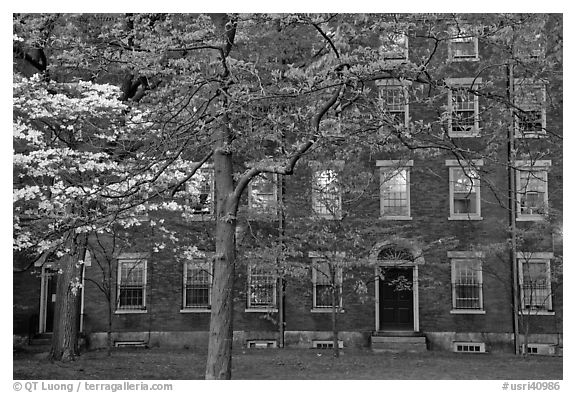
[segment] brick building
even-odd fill
[[[529,325],[529,352],[561,351],[562,345],[562,118],[562,81],[556,71],[545,66],[552,42],[532,40],[530,46],[514,46],[515,67],[512,73],[493,64],[506,62],[510,55],[476,25],[454,26],[448,19],[444,22],[447,39],[434,41],[420,27],[379,37],[382,55],[393,68],[428,57],[440,83],[428,84],[391,78],[374,82],[372,86],[389,117],[402,128],[421,121],[447,137],[446,149],[398,149],[358,154],[356,162],[345,161],[332,151],[299,163],[293,177],[265,176],[251,182],[242,209],[245,224],[239,226],[236,239],[249,238],[248,231],[289,237],[299,231],[304,220],[313,216],[318,222],[345,221],[351,225],[375,227],[364,235],[364,266],[350,268],[364,272],[359,276],[343,269],[335,274],[342,296],[338,308],[338,334],[344,347],[397,347],[457,351],[513,351],[514,329],[512,262],[518,267],[520,334]],[[80,327],[91,348],[106,346],[108,304],[112,305],[111,326],[113,341],[119,345],[142,344],[153,346],[194,347],[206,345],[209,328],[214,187],[212,169],[208,166],[195,177],[199,186],[190,200],[193,211],[192,218],[183,222],[176,214],[151,213],[142,220],[166,219],[187,236],[200,252],[184,261],[167,248],[154,251],[155,231],[142,228],[131,249],[111,250],[109,259],[97,251],[86,258]],[[279,345],[305,347],[329,345],[332,335],[332,301],[328,299],[323,274],[325,253],[310,247],[297,258],[310,269],[299,276],[279,278],[271,269],[251,264],[248,256],[236,269],[234,324],[235,343],[246,347]],[[14,273],[14,335],[22,338],[51,331],[57,264],[48,264]],[[523,238],[513,259],[503,246],[509,238],[507,147],[509,127],[513,127],[517,158],[514,162],[516,226]],[[351,197],[349,184],[361,173],[372,174],[360,196]],[[505,97],[513,84],[512,105],[503,105],[497,98]],[[111,282],[110,302],[99,288],[103,282]],[[364,282],[366,291],[357,291],[358,282]],[[408,284],[400,289],[395,283],[399,280]],[[348,251],[333,249],[345,258]],[[27,264],[15,257],[15,266]],[[334,134],[335,147],[341,135]]]

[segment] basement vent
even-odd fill
[[[540,355],[554,355],[555,353],[555,349],[553,344],[537,344],[533,343],[527,345],[527,353],[529,354]]]
[[[485,347],[485,343],[473,342],[454,342],[453,345],[453,350],[454,352],[463,353],[485,353],[486,351]]]
[[[329,349],[334,348],[333,341],[331,340],[316,340],[312,341],[312,348],[317,349]],[[338,340],[338,346],[339,348],[343,348],[343,342],[342,340]]]
[[[115,347],[139,347],[141,348],[146,347],[146,343],[143,341],[117,341],[114,343]]]
[[[247,348],[277,348],[277,344],[276,340],[251,340],[247,341]]]

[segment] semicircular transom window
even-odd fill
[[[381,250],[378,255],[378,260],[393,260],[414,261],[414,257],[409,251],[405,249],[401,249],[393,247],[388,247]]]

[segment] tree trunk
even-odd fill
[[[211,314],[208,352],[205,379],[231,379],[232,346],[233,334],[233,296],[235,261],[235,249],[236,245],[235,236],[238,199],[234,194],[232,155],[226,148],[231,139],[228,127],[228,119],[224,115],[222,123],[215,133],[215,145],[214,160],[216,195],[216,230],[213,285],[211,297]]]
[[[231,372],[233,329],[233,299],[235,247],[234,240],[234,224],[219,221],[216,230],[216,254],[214,262],[214,275],[212,293],[212,306],[209,337],[209,345],[205,379],[231,379]]]
[[[524,338],[523,343],[522,354],[525,356],[527,356],[528,352],[528,348],[530,329],[529,323],[525,323],[524,328]],[[529,315],[528,318],[530,317]]]
[[[111,356],[112,340],[112,318],[113,314],[112,301],[112,296],[111,291],[109,288],[108,305],[108,309],[107,334],[107,356]]]
[[[333,353],[334,357],[339,358],[338,334],[337,319],[337,315],[339,311],[340,302],[339,289],[337,283],[338,276],[337,268],[331,265],[329,266],[331,285],[332,283],[331,290],[332,312],[332,322],[333,344]]]
[[[519,344],[520,348],[520,353],[523,357],[528,355],[528,347],[530,331],[530,324],[531,312],[528,308],[528,310],[522,310],[527,312],[527,314],[524,314],[519,318],[520,322],[520,327],[519,331],[522,335],[522,340]]]
[[[57,285],[56,302],[52,342],[49,359],[60,361],[71,361],[79,354],[78,345],[79,319],[79,312],[81,288],[81,278],[82,266],[78,263],[83,257],[85,251],[86,235],[69,234],[69,243],[70,253],[64,256],[61,260],[59,266],[59,276]]]
[[[111,258],[109,260],[107,257],[108,262],[107,277],[107,283],[105,287],[104,287],[107,292],[106,295],[108,308],[107,339],[107,355],[111,357],[112,341],[112,324],[114,308],[116,300],[114,296],[112,283],[113,281],[113,262]]]

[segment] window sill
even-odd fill
[[[125,309],[127,310],[117,310],[113,313],[118,314],[146,314],[147,312],[147,310],[131,310]]]
[[[452,138],[475,138],[479,137],[479,133],[478,129],[473,131],[460,132],[456,131],[450,131],[448,132],[448,136]]]
[[[273,312],[271,313],[278,312],[278,309],[276,308],[247,308],[246,307],[245,312],[252,313],[268,313]]]
[[[545,216],[543,215],[519,215],[516,217],[516,221],[543,221],[545,218]]]
[[[517,132],[515,134],[515,138],[520,139],[535,139],[546,138],[549,136],[544,132],[529,132],[525,133]]]
[[[519,315],[526,316],[554,316],[556,312],[552,311],[534,310],[527,311],[529,310],[520,310],[519,313]]]
[[[450,60],[448,61],[455,62],[459,62],[478,61],[480,60],[479,57],[453,57],[448,59]]]
[[[380,219],[383,220],[399,220],[406,221],[414,219],[410,216],[381,216]]]
[[[485,310],[477,309],[452,309],[450,312],[450,314],[486,314],[486,312]]]
[[[479,216],[469,216],[465,215],[467,216],[449,216],[448,219],[450,221],[478,221],[483,220],[483,217]]]
[[[186,308],[180,310],[180,313],[211,313],[211,309],[207,308]]]
[[[331,307],[326,307],[328,308],[314,308],[309,311],[312,313],[332,313],[333,311]],[[339,313],[345,313],[345,310],[340,308]]]

